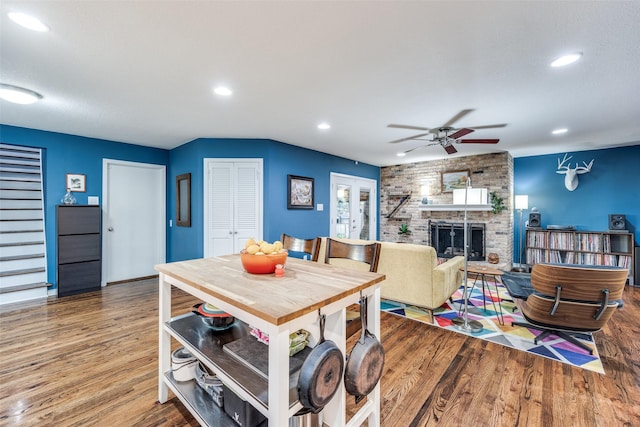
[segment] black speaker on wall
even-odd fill
[[[541,226],[541,214],[538,212],[531,212],[529,215],[528,227],[533,228],[540,228]]]
[[[625,215],[621,214],[609,214],[609,230],[620,231],[622,231],[627,230],[626,219]]]

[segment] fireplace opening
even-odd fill
[[[458,223],[436,222],[431,224],[431,244],[435,249],[439,258],[450,258],[464,255],[464,223]],[[468,223],[468,260],[473,261],[485,261],[485,224],[472,223]]]

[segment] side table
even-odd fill
[[[493,277],[494,289],[497,297],[499,297],[497,283],[501,281],[501,276],[505,273],[501,270],[489,266],[475,265],[467,265],[467,275],[475,275],[473,285],[468,294],[463,297],[468,299],[479,278],[482,284],[483,304],[484,309],[486,312],[486,303],[485,288],[491,292],[489,283],[487,280],[487,276]],[[498,313],[498,318],[500,325],[504,325],[504,319],[501,305],[499,302],[497,307],[494,299],[492,297],[492,302],[495,312]]]

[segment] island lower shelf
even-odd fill
[[[176,381],[172,373],[168,371],[165,375],[165,382],[174,393],[190,410],[200,424],[209,427],[233,427],[237,426],[236,422],[229,417],[224,411],[224,409],[216,405],[209,395],[193,380],[187,381]]]
[[[268,417],[268,381],[241,361],[223,350],[223,345],[248,336],[250,329],[247,324],[237,319],[231,328],[223,331],[216,331],[210,328],[202,322],[201,318],[191,313],[173,318],[165,324],[165,330],[219,377],[227,385],[264,415]],[[292,415],[303,406],[298,401],[297,385],[299,369],[289,375],[289,408]],[[308,347],[292,357],[304,361],[311,351]],[[186,396],[186,404],[195,410],[200,408],[190,402],[186,393],[184,396],[177,395],[182,400]],[[167,383],[173,390],[172,383]]]

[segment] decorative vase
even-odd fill
[[[67,191],[62,200],[62,203],[66,205],[71,205],[76,203],[76,199],[71,193],[70,189],[67,189]]]

